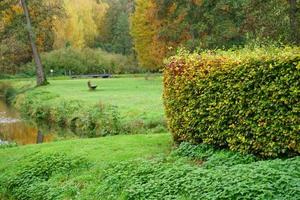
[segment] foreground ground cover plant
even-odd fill
[[[300,194],[300,157],[285,159],[263,160],[252,155],[243,155],[239,153],[225,150],[219,150],[207,145],[193,145],[189,143],[183,143],[169,153],[171,144],[169,135],[155,135],[115,136],[96,139],[78,140],[31,146],[12,148],[0,150],[1,160],[0,168],[2,172],[0,176],[0,197],[15,199],[108,199],[152,199],[156,200],[163,199],[183,199],[187,200],[198,199],[278,199],[297,200]],[[82,148],[73,148],[80,144]],[[64,148],[64,153],[60,152]]]

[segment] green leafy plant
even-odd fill
[[[72,173],[85,169],[89,169],[89,163],[84,159],[80,157],[71,157],[66,155],[62,153],[50,153],[46,154],[37,154],[33,156],[29,156],[23,163],[20,163],[18,171],[13,177],[3,175],[1,182],[0,180],[1,185],[4,184],[6,196],[24,200],[29,199],[55,199],[57,198],[62,199],[64,194],[69,188],[63,188],[49,180],[57,178],[62,180]]]
[[[1,83],[0,81],[0,97],[3,97],[7,104],[11,104],[16,95],[17,92],[16,91],[11,85],[5,83]]]
[[[252,155],[244,155],[237,152],[232,152],[232,151],[216,149],[209,145],[205,144],[196,145],[185,142],[183,142],[172,153],[173,156],[179,157],[183,157],[188,158],[195,162],[196,164],[200,164],[202,166],[206,168],[211,168],[219,166],[225,167],[225,166],[229,167],[240,164],[248,164],[256,161],[259,159]]]
[[[125,199],[129,200],[138,199],[186,199],[190,200],[205,199],[237,199],[241,198],[246,199],[297,199],[300,194],[298,187],[300,178],[299,169],[299,157],[285,160],[275,160],[255,162],[251,162],[243,164],[221,165],[206,167],[193,166],[181,161],[171,162],[163,159],[153,160],[143,160],[115,163],[107,167],[101,178],[101,181],[92,196],[105,199]]]
[[[16,147],[18,146],[17,143],[13,142],[6,142],[0,141],[0,149],[2,149]],[[0,133],[1,135],[1,131]]]

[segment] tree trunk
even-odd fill
[[[37,139],[36,143],[39,144],[43,143],[44,137],[44,136],[40,130],[39,129],[37,135]]]
[[[297,4],[296,0],[288,0],[289,4],[290,4],[289,13],[290,19],[291,35],[291,40],[297,44],[300,44],[300,34],[298,21],[297,16],[297,9],[298,11]]]
[[[45,85],[48,84],[45,74],[42,64],[41,60],[37,47],[35,43],[35,35],[32,28],[30,17],[28,9],[26,2],[26,0],[20,0],[24,13],[26,18],[27,26],[29,37],[30,42],[33,54],[33,58],[35,62],[36,66],[36,70],[37,86]]]

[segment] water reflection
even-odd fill
[[[19,120],[20,118],[19,114],[14,110],[8,107],[7,106],[4,102],[0,100],[0,139],[6,141],[13,141],[21,145],[29,144],[33,144],[45,142],[49,142],[53,140],[54,136],[53,134],[49,134],[43,135],[41,131],[39,131],[35,125]]]

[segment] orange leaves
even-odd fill
[[[11,8],[12,11],[17,14],[23,14],[23,11],[21,6],[19,5],[13,5]]]
[[[161,21],[157,19],[157,6],[154,0],[147,1],[143,0],[137,0],[136,10],[134,14],[131,18],[131,34],[133,37],[136,52],[138,53],[138,60],[141,65],[146,68],[153,69],[161,68],[163,59],[166,54],[166,46],[163,40],[159,36],[160,27],[163,25]]]
[[[2,11],[3,16],[3,20],[2,22],[4,26],[9,25],[13,20],[16,15],[20,15],[23,14],[23,11],[20,5],[11,5],[10,8],[6,9],[7,10]]]

